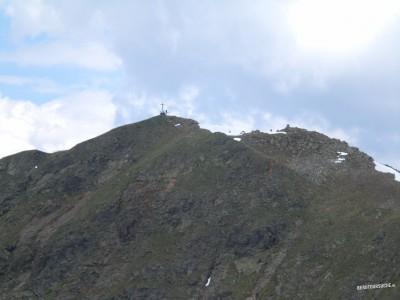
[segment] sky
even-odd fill
[[[170,114],[197,120],[203,128],[232,134],[258,129],[264,131],[281,129],[287,124],[321,132],[331,137],[342,139],[368,153],[381,162],[400,168],[400,12],[400,1],[394,0],[240,0],[198,1],[156,0],[152,1],[0,0],[0,158],[29,148],[52,152],[71,148],[78,143],[121,125],[136,122],[158,114],[161,103],[165,103]]]

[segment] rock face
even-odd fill
[[[0,160],[0,299],[399,299],[400,295],[400,183],[393,180],[393,176],[374,171],[373,159],[342,141],[331,139],[319,133],[289,127],[277,134],[254,132],[242,135],[240,140],[222,134],[200,129],[195,121],[175,117],[160,116],[118,128],[66,151],[49,154],[37,151],[23,152]],[[356,286],[380,283],[399,284],[399,287],[359,291]]]

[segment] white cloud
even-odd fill
[[[63,26],[62,20],[62,16],[54,7],[42,0],[36,0],[20,1],[16,1],[8,2],[5,8],[6,15],[11,18],[12,22],[11,24],[13,32],[15,38],[21,38],[25,36],[34,37],[44,32],[49,33],[55,33],[59,32]]]
[[[57,66],[80,67],[98,71],[113,71],[119,69],[122,65],[122,60],[113,50],[110,41],[112,34],[108,30],[104,14],[100,7],[105,6],[71,1],[59,1],[55,3],[44,0],[15,0],[5,2],[1,8],[9,18],[11,29],[8,34],[14,42],[12,51],[0,52],[0,62],[9,62],[24,66],[37,66],[42,67]]]
[[[305,51],[310,51],[314,53],[322,53],[326,55],[347,55],[364,50],[370,44],[375,41],[376,37],[383,31],[400,10],[400,3],[396,0],[298,0],[290,4],[288,9],[287,18],[296,40],[300,47]]]
[[[9,33],[15,42],[21,42],[25,38],[32,38],[39,37],[44,35],[53,38],[61,39],[78,40],[84,37],[94,37],[95,33],[100,33],[107,28],[107,22],[105,22],[103,13],[101,9],[105,6],[97,0],[96,2],[88,1],[83,2],[71,0],[66,1],[60,0],[56,2],[45,0],[1,0],[0,7],[9,18],[11,28],[11,32]]]
[[[5,85],[17,86],[22,88],[27,87],[31,88],[35,91],[41,93],[60,93],[65,90],[62,86],[52,80],[47,78],[35,77],[18,76],[10,75],[0,75],[0,84]]]
[[[33,129],[32,124],[33,115],[35,106],[31,103],[27,102],[13,102],[5,98],[0,98],[0,138],[2,145],[0,148],[0,157],[20,151],[34,148],[34,146],[29,139]]]
[[[6,52],[0,53],[0,62],[11,62],[19,65],[28,66],[42,66],[46,67],[53,66],[76,66],[101,71],[112,71],[118,69],[122,64],[121,59],[101,44],[96,42],[88,42],[81,44],[77,44],[62,42],[53,42],[29,46],[10,52]]]
[[[316,88],[325,88],[330,80],[364,67],[372,61],[370,55],[364,54],[346,57],[325,56],[305,51],[298,44],[288,12],[293,5],[303,11],[311,13],[308,8],[315,0],[272,1],[256,0],[250,5],[242,0],[232,2],[224,1],[187,1],[183,3],[160,1],[153,3],[134,1],[123,1],[117,5],[104,1],[80,1],[74,0],[53,2],[42,0],[14,0],[7,3],[6,10],[11,19],[13,35],[25,37],[48,35],[57,39],[56,45],[42,45],[8,58],[15,62],[19,61],[28,65],[37,65],[72,64],[97,69],[114,70],[122,64],[132,66],[126,70],[133,77],[138,76],[138,72],[153,72],[174,67],[182,61],[214,66],[235,65],[249,72],[263,76],[269,81],[274,83],[277,90],[287,94],[294,89],[307,85]],[[368,0],[368,16],[383,5],[374,0]],[[149,70],[138,70],[137,62],[144,59]],[[328,2],[335,6],[338,15],[348,11],[329,0]],[[318,31],[318,35],[332,43],[333,38]],[[157,55],[164,64],[152,63],[153,55]],[[379,9],[380,15],[386,15],[386,11],[394,5],[385,5],[385,14]],[[82,45],[83,40],[91,41],[94,46]],[[296,20],[303,23],[308,21],[300,15]],[[385,0],[385,3],[394,3],[396,0]],[[329,20],[334,22],[336,16],[330,16]],[[318,30],[318,26],[312,26],[312,30]],[[44,49],[45,56],[38,55]],[[326,10],[324,5],[317,5],[322,9]],[[392,24],[388,24],[388,29],[393,28]],[[185,75],[177,76],[177,81]],[[352,0],[353,4],[361,0]]]
[[[116,107],[112,101],[112,95],[107,92],[98,90],[87,90],[51,101],[41,105],[35,104],[29,101],[16,101],[4,97],[0,97],[0,139],[2,143],[0,150],[0,157],[1,157],[21,151],[35,148],[50,152],[67,149],[80,142],[100,134],[113,127],[116,114]]]

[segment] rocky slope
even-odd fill
[[[194,120],[160,116],[138,123],[117,128],[101,136],[78,145],[71,150],[49,154],[37,151],[27,151],[0,160],[0,299],[399,299],[400,295],[400,184],[392,175],[375,171],[373,159],[342,141],[329,138],[319,133],[289,127],[277,134],[254,132],[235,138],[201,129]],[[357,285],[391,283],[399,287],[358,291]]]

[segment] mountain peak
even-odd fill
[[[0,289],[5,298],[31,299],[56,298],[85,299],[255,299],[300,298],[304,299],[339,298],[350,299],[358,297],[356,286],[369,282],[396,281],[398,272],[393,267],[393,262],[400,259],[397,249],[400,242],[397,229],[400,225],[395,215],[400,197],[400,185],[389,176],[375,171],[372,158],[346,143],[318,133],[291,127],[272,134],[258,131],[232,136],[201,129],[196,121],[172,116],[157,116],[140,122],[119,127],[67,150],[50,154],[37,151],[24,152],[0,160]],[[333,285],[342,287],[332,290]]]

